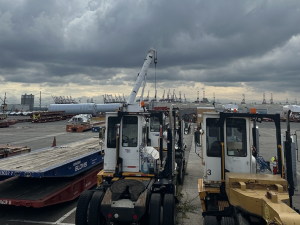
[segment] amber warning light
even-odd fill
[[[251,114],[256,114],[256,108],[251,108]]]
[[[145,107],[145,102],[143,100],[141,103],[141,107]]]

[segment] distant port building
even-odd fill
[[[25,94],[21,96],[21,105],[27,105],[29,106],[29,110],[32,111],[34,107],[34,95],[30,94],[30,95]]]

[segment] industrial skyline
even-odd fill
[[[156,102],[163,102],[168,103],[172,102],[187,103],[218,103],[225,104],[230,103],[239,105],[240,104],[278,104],[287,105],[285,104],[294,105],[298,105],[297,98],[291,99],[286,98],[285,101],[276,101],[273,97],[273,93],[270,93],[270,98],[267,98],[265,93],[262,93],[262,98],[258,101],[254,101],[250,99],[246,99],[246,95],[244,94],[241,95],[241,101],[219,101],[215,94],[213,94],[212,98],[206,97],[204,90],[201,96],[199,90],[194,98],[186,98],[186,96],[179,91],[177,94],[174,88],[172,92],[163,92],[162,96],[157,96]],[[50,100],[42,100],[45,99],[49,99],[49,96],[43,96],[41,91],[40,93],[36,94],[34,102],[34,107],[47,107],[51,104],[67,104],[90,103],[99,103],[97,104],[106,103],[114,103],[118,102],[121,103],[125,103],[128,96],[122,95],[107,95],[105,94],[100,97],[100,99],[93,98],[89,98],[83,99],[82,98],[76,99],[71,96],[51,96]],[[26,101],[23,101],[23,95],[21,96],[19,101],[13,102],[8,100],[7,94],[5,97],[0,97],[0,104],[3,104],[5,98],[7,104],[22,104]],[[145,93],[149,93],[142,99],[147,102],[154,101],[154,96],[150,96],[150,89]],[[138,102],[141,96],[137,96],[136,101]],[[29,94],[27,96],[33,95],[34,94]],[[23,94],[26,96],[28,94]]]

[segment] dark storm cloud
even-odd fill
[[[133,83],[142,65],[144,57],[150,46],[158,49],[157,81],[159,86],[166,85],[165,89],[172,88],[176,82],[170,84],[169,80],[177,81],[181,85],[192,86],[194,82],[200,82],[206,85],[219,86],[239,86],[242,81],[248,86],[258,89],[262,83],[262,89],[267,88],[271,91],[283,91],[287,86],[298,93],[297,86],[293,79],[300,74],[299,58],[300,46],[300,4],[298,0],[290,1],[242,1],[238,0],[224,1],[127,1],[70,1],[41,1],[37,0],[11,1],[0,1],[0,76],[5,82],[42,83],[50,85],[63,85],[68,83],[89,84],[113,84]],[[155,77],[153,71],[148,74],[147,81],[153,84]],[[115,76],[120,73],[124,75],[121,80]],[[271,80],[273,85],[263,85]],[[284,77],[288,78],[282,83]]]

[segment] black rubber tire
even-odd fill
[[[175,215],[174,211],[175,209],[175,200],[173,194],[165,194],[163,201],[163,225],[174,225],[175,221]]]
[[[161,212],[161,195],[158,193],[153,193],[151,196],[149,207],[149,225],[158,225],[160,224]]]
[[[105,192],[101,190],[97,190],[99,191],[95,191],[91,199],[90,204],[88,219],[88,225],[101,225],[106,223],[106,219],[105,218],[101,213],[101,203],[105,194]]]
[[[184,164],[182,159],[179,159],[178,162],[178,170],[177,179],[179,184],[183,184],[183,176]]]
[[[94,193],[95,192],[90,190],[86,190],[82,192],[78,200],[77,205],[75,219],[75,224],[78,225],[87,225],[88,223],[88,212],[90,201]]]
[[[237,216],[238,220],[240,225],[250,225],[248,221],[239,213]]]
[[[214,216],[205,216],[204,219],[204,223],[202,224],[207,225],[218,225],[218,222],[216,217]]]
[[[235,221],[234,218],[230,217],[222,217],[221,224],[222,225],[235,225]]]

